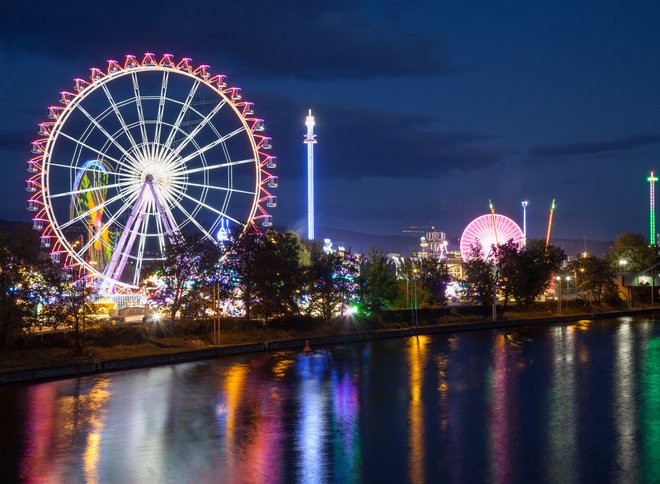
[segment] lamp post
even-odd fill
[[[555,279],[557,283],[557,289],[558,309],[558,315],[561,315],[561,277],[556,275]]]
[[[626,271],[626,267],[628,263],[629,262],[625,259],[619,259],[618,262],[619,266],[619,270],[621,277],[621,283],[623,287],[624,281],[624,274]],[[626,307],[630,307],[631,303],[630,302],[630,288],[626,288]]]
[[[413,280],[414,302],[414,318],[413,323],[414,327],[418,327],[418,319],[417,298],[417,287],[416,289],[417,273],[420,271],[416,268],[414,268],[412,272],[413,272]]]

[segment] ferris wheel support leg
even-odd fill
[[[147,180],[152,192],[157,211],[159,214],[166,233],[171,243],[175,243],[178,236],[178,230],[176,230],[177,225],[174,221],[172,214],[168,206],[162,202],[157,192],[156,187],[154,187],[150,180]]]
[[[137,235],[137,230],[131,230],[131,234],[129,239],[124,248],[121,259],[119,260],[119,264],[115,273],[112,277],[113,279],[118,280],[120,279],[128,259],[128,255],[131,251]],[[145,213],[146,205],[143,200],[142,206],[145,206],[145,209],[139,210],[138,215],[131,225],[131,227],[137,229],[141,226]]]
[[[131,211],[129,218],[113,251],[111,259],[106,269],[105,274],[107,278],[104,280],[101,287],[102,290],[107,290],[109,285],[108,278],[116,280],[118,279],[115,277],[117,265],[121,259],[123,260],[122,271],[128,255],[125,249],[129,235],[130,228],[133,227],[139,214],[144,211],[142,209],[146,184],[146,181],[141,188],[139,194]],[[121,276],[121,272],[119,272],[119,276]]]

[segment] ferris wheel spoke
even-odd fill
[[[133,278],[133,284],[138,285],[140,281],[141,272],[144,258],[144,254],[146,242],[149,219],[151,213],[153,201],[149,199],[145,211],[145,213],[140,230],[140,238],[138,244],[137,254],[135,268]]]
[[[167,97],[167,92],[169,77],[169,71],[165,71],[163,75],[159,100],[156,123],[155,125],[154,142],[154,151],[153,155],[156,156],[157,147],[160,142],[162,127],[163,116],[164,112],[165,104]]]
[[[188,94],[186,99],[182,106],[180,111],[164,144],[163,150],[169,150],[173,142],[177,132],[186,114],[192,103],[192,101],[200,84],[200,81],[196,79]]]
[[[112,188],[116,188],[133,184],[136,182],[134,181],[126,181],[124,182],[120,182],[108,185],[103,185],[95,187],[76,190],[54,194],[47,197],[50,199],[57,198],[74,195],[82,194]]]
[[[133,87],[136,106],[138,117],[139,125],[144,146],[148,146],[148,140],[146,131],[146,127],[143,110],[138,80],[136,72],[132,72],[131,75]]]
[[[134,194],[133,199],[128,201],[114,214],[103,224],[107,227],[110,227],[127,209],[131,207],[133,202],[137,199],[137,194]],[[102,231],[98,231],[78,252],[80,254],[84,254],[84,252],[90,248],[92,244],[98,240],[102,235]]]
[[[252,159],[241,160],[212,165],[181,171],[175,173],[176,176],[185,175],[217,169],[240,165],[243,164],[253,163],[255,161],[253,157]]]
[[[97,168],[93,168],[81,166],[82,167],[61,164],[50,162],[48,164],[49,167],[58,167],[67,169],[72,170],[76,170],[89,171],[97,173],[107,174],[121,176],[127,175],[125,173],[106,171],[108,170]]]
[[[215,241],[214,237],[192,216],[177,200],[173,200],[174,205],[181,211],[188,220],[192,223],[204,234],[211,240]]]
[[[225,142],[231,138],[239,134],[245,130],[245,126],[241,126],[241,127],[222,137],[217,139],[209,144],[178,160],[175,166],[185,165],[189,161],[194,158],[204,153]]]
[[[91,114],[80,105],[77,106],[77,107],[103,135],[123,153],[125,157],[135,162],[135,160],[121,144],[117,142],[117,141]]]
[[[137,144],[130,131],[120,111],[118,106],[109,90],[105,84],[102,84],[102,88],[117,118],[121,125],[123,130],[130,142],[133,148],[137,147]]]
[[[132,206],[131,211],[119,239],[114,246],[112,255],[110,261],[105,270],[106,275],[115,280],[120,280],[124,268],[130,254],[135,237],[135,227],[140,225],[144,212],[145,203],[146,199],[144,195],[147,183],[143,183],[141,186],[135,202]]]
[[[190,200],[200,206],[205,208],[210,211],[216,214],[242,226],[246,225],[241,222],[217,209],[203,202],[192,197],[179,189],[175,187],[171,188],[180,195]]]
[[[121,199],[125,195],[122,193],[120,193],[101,203],[92,209],[86,211],[74,217],[68,221],[60,225],[60,229],[64,229],[85,218],[91,214],[99,210],[108,206],[116,201]]]
[[[129,165],[117,159],[106,154],[95,148],[61,131],[60,130],[59,134],[64,137],[83,147],[84,147],[94,152],[102,157],[114,162],[115,163],[124,167],[131,171],[135,171],[135,169]]]
[[[211,120],[225,105],[227,101],[224,99],[216,105],[195,127],[183,140],[170,155],[168,158],[173,159],[181,153],[181,152],[194,138]]]
[[[160,252],[162,254],[164,254],[165,250],[164,229],[162,225],[162,223],[159,217],[155,215],[156,230],[158,241]]]
[[[219,190],[235,193],[240,193],[254,196],[255,192],[237,189],[232,188],[201,184],[186,182],[185,185],[188,186],[204,188]],[[182,188],[182,184],[177,182],[173,182],[177,186]]]

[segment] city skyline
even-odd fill
[[[299,6],[297,2],[202,7],[189,13],[175,3],[145,3],[135,12],[97,3],[84,12],[72,11],[63,17],[56,5],[9,6],[0,35],[0,56],[10,68],[2,80],[0,147],[6,173],[0,182],[0,219],[30,220],[24,188],[25,164],[37,124],[75,77],[85,77],[92,66],[104,66],[107,59],[150,51],[192,56],[195,63],[207,63],[247,91],[258,115],[264,118],[279,162],[278,208],[273,211],[275,225],[303,232],[306,223],[304,118],[310,106],[316,117],[316,131],[325,141],[316,147],[316,225],[377,234],[398,234],[408,225],[434,225],[457,237],[471,220],[488,212],[488,199],[492,199],[498,212],[522,223],[521,200],[530,200],[527,210],[529,238],[544,238],[551,199],[558,199],[552,237],[611,241],[617,233],[631,230],[648,235],[648,175],[660,159],[659,96],[660,69],[657,63],[660,35],[655,29],[660,9],[648,1],[631,9],[622,2],[559,3],[539,9],[522,3],[497,7],[477,1],[477,16],[466,6],[424,2],[350,3]],[[144,22],[144,16],[154,11],[160,22]],[[97,35],[102,24],[113,25],[107,35]],[[71,35],[51,35],[53,28]],[[176,18],[176,28],[163,28]]]

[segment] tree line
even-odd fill
[[[445,261],[430,257],[405,258],[397,264],[374,246],[362,255],[344,251],[326,253],[320,242],[302,239],[292,232],[260,232],[253,227],[226,250],[209,241],[183,238],[167,244],[165,259],[147,270],[152,276],[146,278],[142,288],[152,306],[165,313],[171,320],[209,317],[220,311],[225,315],[264,320],[302,314],[329,319],[357,308],[368,315],[388,309],[447,305],[446,288],[451,279]],[[532,240],[525,246],[510,242],[493,247],[489,258],[476,257],[481,248],[474,247],[474,257],[463,264],[464,300],[488,306],[496,298],[506,307],[511,301],[527,308],[549,289],[555,277],[572,277],[576,295],[591,303],[613,302],[617,298],[615,276],[624,264],[628,271],[641,271],[655,263],[656,255],[640,234],[625,233],[618,237],[609,254],[604,259],[586,254],[568,262],[562,249]],[[0,346],[11,347],[24,333],[55,326],[71,328],[79,348],[79,333],[95,310],[96,288],[85,279],[52,263],[40,249],[38,236],[28,226],[18,225],[0,230]]]

